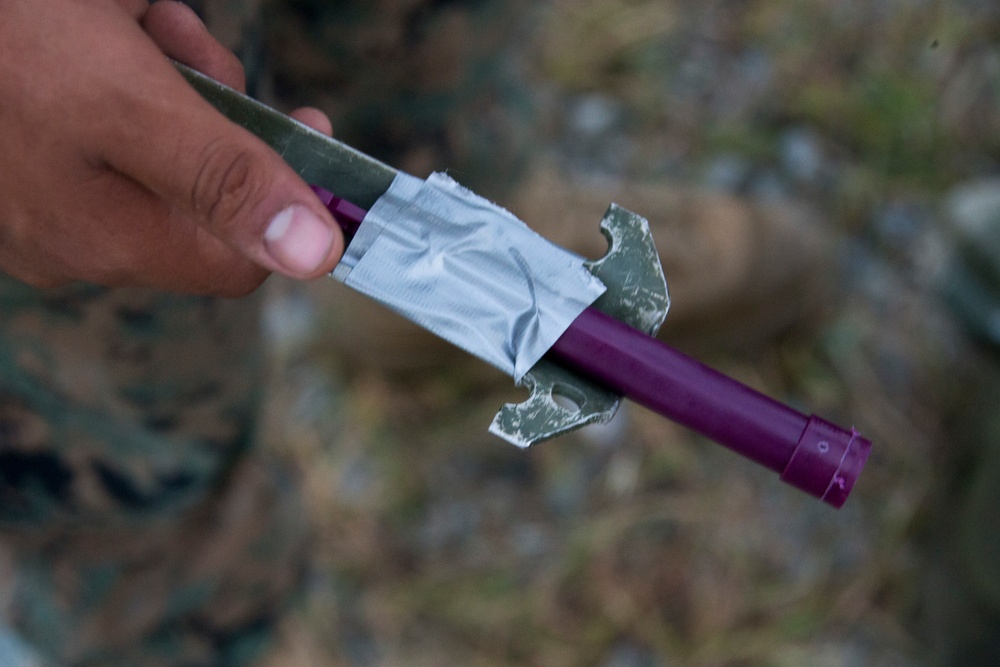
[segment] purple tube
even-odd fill
[[[845,430],[814,415],[810,418],[712,369],[659,341],[591,307],[583,312],[549,350],[548,357],[713,440],[781,474],[780,479],[839,509],[846,501],[870,453],[871,443],[855,430]],[[367,212],[318,187],[312,186],[340,225],[348,241],[353,237]]]
[[[366,214],[365,210],[352,203],[338,197],[321,187],[312,185],[312,189],[332,214],[345,235],[345,240],[348,244],[359,228]]]
[[[782,480],[838,508],[847,498],[870,452],[871,443],[854,430],[847,431],[815,416],[808,417],[710,368],[655,339],[591,308],[581,314],[551,348],[549,356],[664,416],[690,428],[779,473]]]

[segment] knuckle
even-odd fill
[[[121,239],[116,243],[106,243],[102,245],[101,259],[99,263],[89,263],[85,266],[80,266],[78,272],[83,280],[110,287],[127,287],[141,284],[146,274],[144,267],[150,264],[150,250],[142,244],[137,247],[134,239]]]
[[[261,191],[264,181],[262,170],[257,165],[256,155],[244,147],[237,146],[219,139],[206,145],[201,156],[200,165],[191,191],[192,208],[199,216],[206,219],[210,227],[223,232],[235,226],[249,215],[255,202],[256,194]]]
[[[33,288],[40,289],[50,289],[60,287],[70,283],[71,279],[49,272],[42,271],[23,265],[7,267],[0,267],[0,276],[8,276]]]
[[[142,18],[145,13],[149,8],[149,4],[148,0],[119,0],[119,5],[137,20]]]
[[[81,277],[87,282],[112,288],[133,287],[142,285],[142,276],[137,276],[135,272],[130,270],[126,267],[107,264],[98,269]]]
[[[213,291],[216,296],[227,298],[242,298],[248,296],[259,288],[270,274],[264,270],[254,265],[240,268],[229,273],[221,280],[216,283]]]
[[[21,276],[14,276],[31,287],[38,289],[52,289],[65,286],[71,282],[70,280],[53,276],[38,274],[29,272]]]
[[[249,296],[259,288],[264,280],[243,283],[231,286],[225,289],[219,290],[215,295],[223,298],[238,299]]]
[[[53,262],[40,261],[36,262],[28,262],[18,255],[0,251],[0,278],[8,277],[35,289],[50,289],[64,286],[73,280],[60,269],[56,269]],[[0,250],[4,249],[0,242]]]
[[[270,273],[264,269],[244,258],[207,258],[198,270],[184,276],[180,290],[187,293],[224,298],[240,298],[248,296],[261,286]]]

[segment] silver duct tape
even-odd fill
[[[507,211],[464,188],[445,174],[435,173],[425,181],[400,172],[389,189],[369,211],[333,275],[348,286],[376,300],[441,337],[520,380],[579,315],[605,291],[604,285],[584,267],[582,258],[544,239]]]

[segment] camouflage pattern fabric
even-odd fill
[[[265,644],[272,623],[291,594],[305,565],[305,530],[295,478],[253,446],[255,418],[259,403],[262,356],[255,334],[258,299],[227,301],[80,285],[42,292],[5,279],[0,282],[0,514],[4,546],[14,553],[16,572],[11,584],[11,622],[27,639],[65,665],[238,665]]]
[[[261,399],[262,357],[257,334],[259,298],[232,301],[82,285],[38,291],[0,275],[0,546],[8,552],[13,572],[1,586],[11,625],[59,665],[247,665],[263,647],[283,606],[292,598],[307,562],[307,534],[294,475],[254,444],[255,423]],[[251,92],[261,81],[260,41],[267,38],[284,56],[273,64],[275,102],[317,104],[333,115],[339,135],[413,173],[449,167],[459,179],[473,186],[514,182],[528,144],[528,105],[517,89],[511,49],[523,3],[384,0],[377,3],[300,1],[268,4],[270,35],[256,21],[257,3],[232,0],[190,1],[214,33],[245,60]]]
[[[6,526],[139,524],[168,512],[177,515],[202,502],[221,470],[249,447],[258,398],[260,353],[254,336],[257,299],[236,301],[178,296],[138,290],[113,290],[83,285],[41,292],[6,279],[0,286],[0,306],[4,314],[0,330],[0,481],[0,518]]]
[[[318,105],[331,117],[338,138],[404,171],[424,178],[433,170],[447,169],[456,180],[484,195],[498,199],[510,192],[527,165],[534,132],[530,88],[526,86],[521,59],[542,3],[487,0],[383,0],[376,2],[361,0],[271,0],[265,3],[267,49],[274,101],[284,106]]]
[[[20,538],[15,544],[21,556],[13,583],[11,616],[15,627],[58,665],[123,665],[165,667],[176,665],[232,666],[248,664],[267,646],[273,628],[301,582],[307,556],[304,519],[296,498],[295,480],[280,467],[255,455],[244,459],[215,484],[211,497],[179,517],[166,516],[139,526],[73,527]]]

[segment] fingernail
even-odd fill
[[[326,260],[334,239],[334,231],[306,207],[299,205],[292,205],[276,214],[267,227],[264,237],[265,246],[271,257],[293,274],[308,274],[313,272]]]

